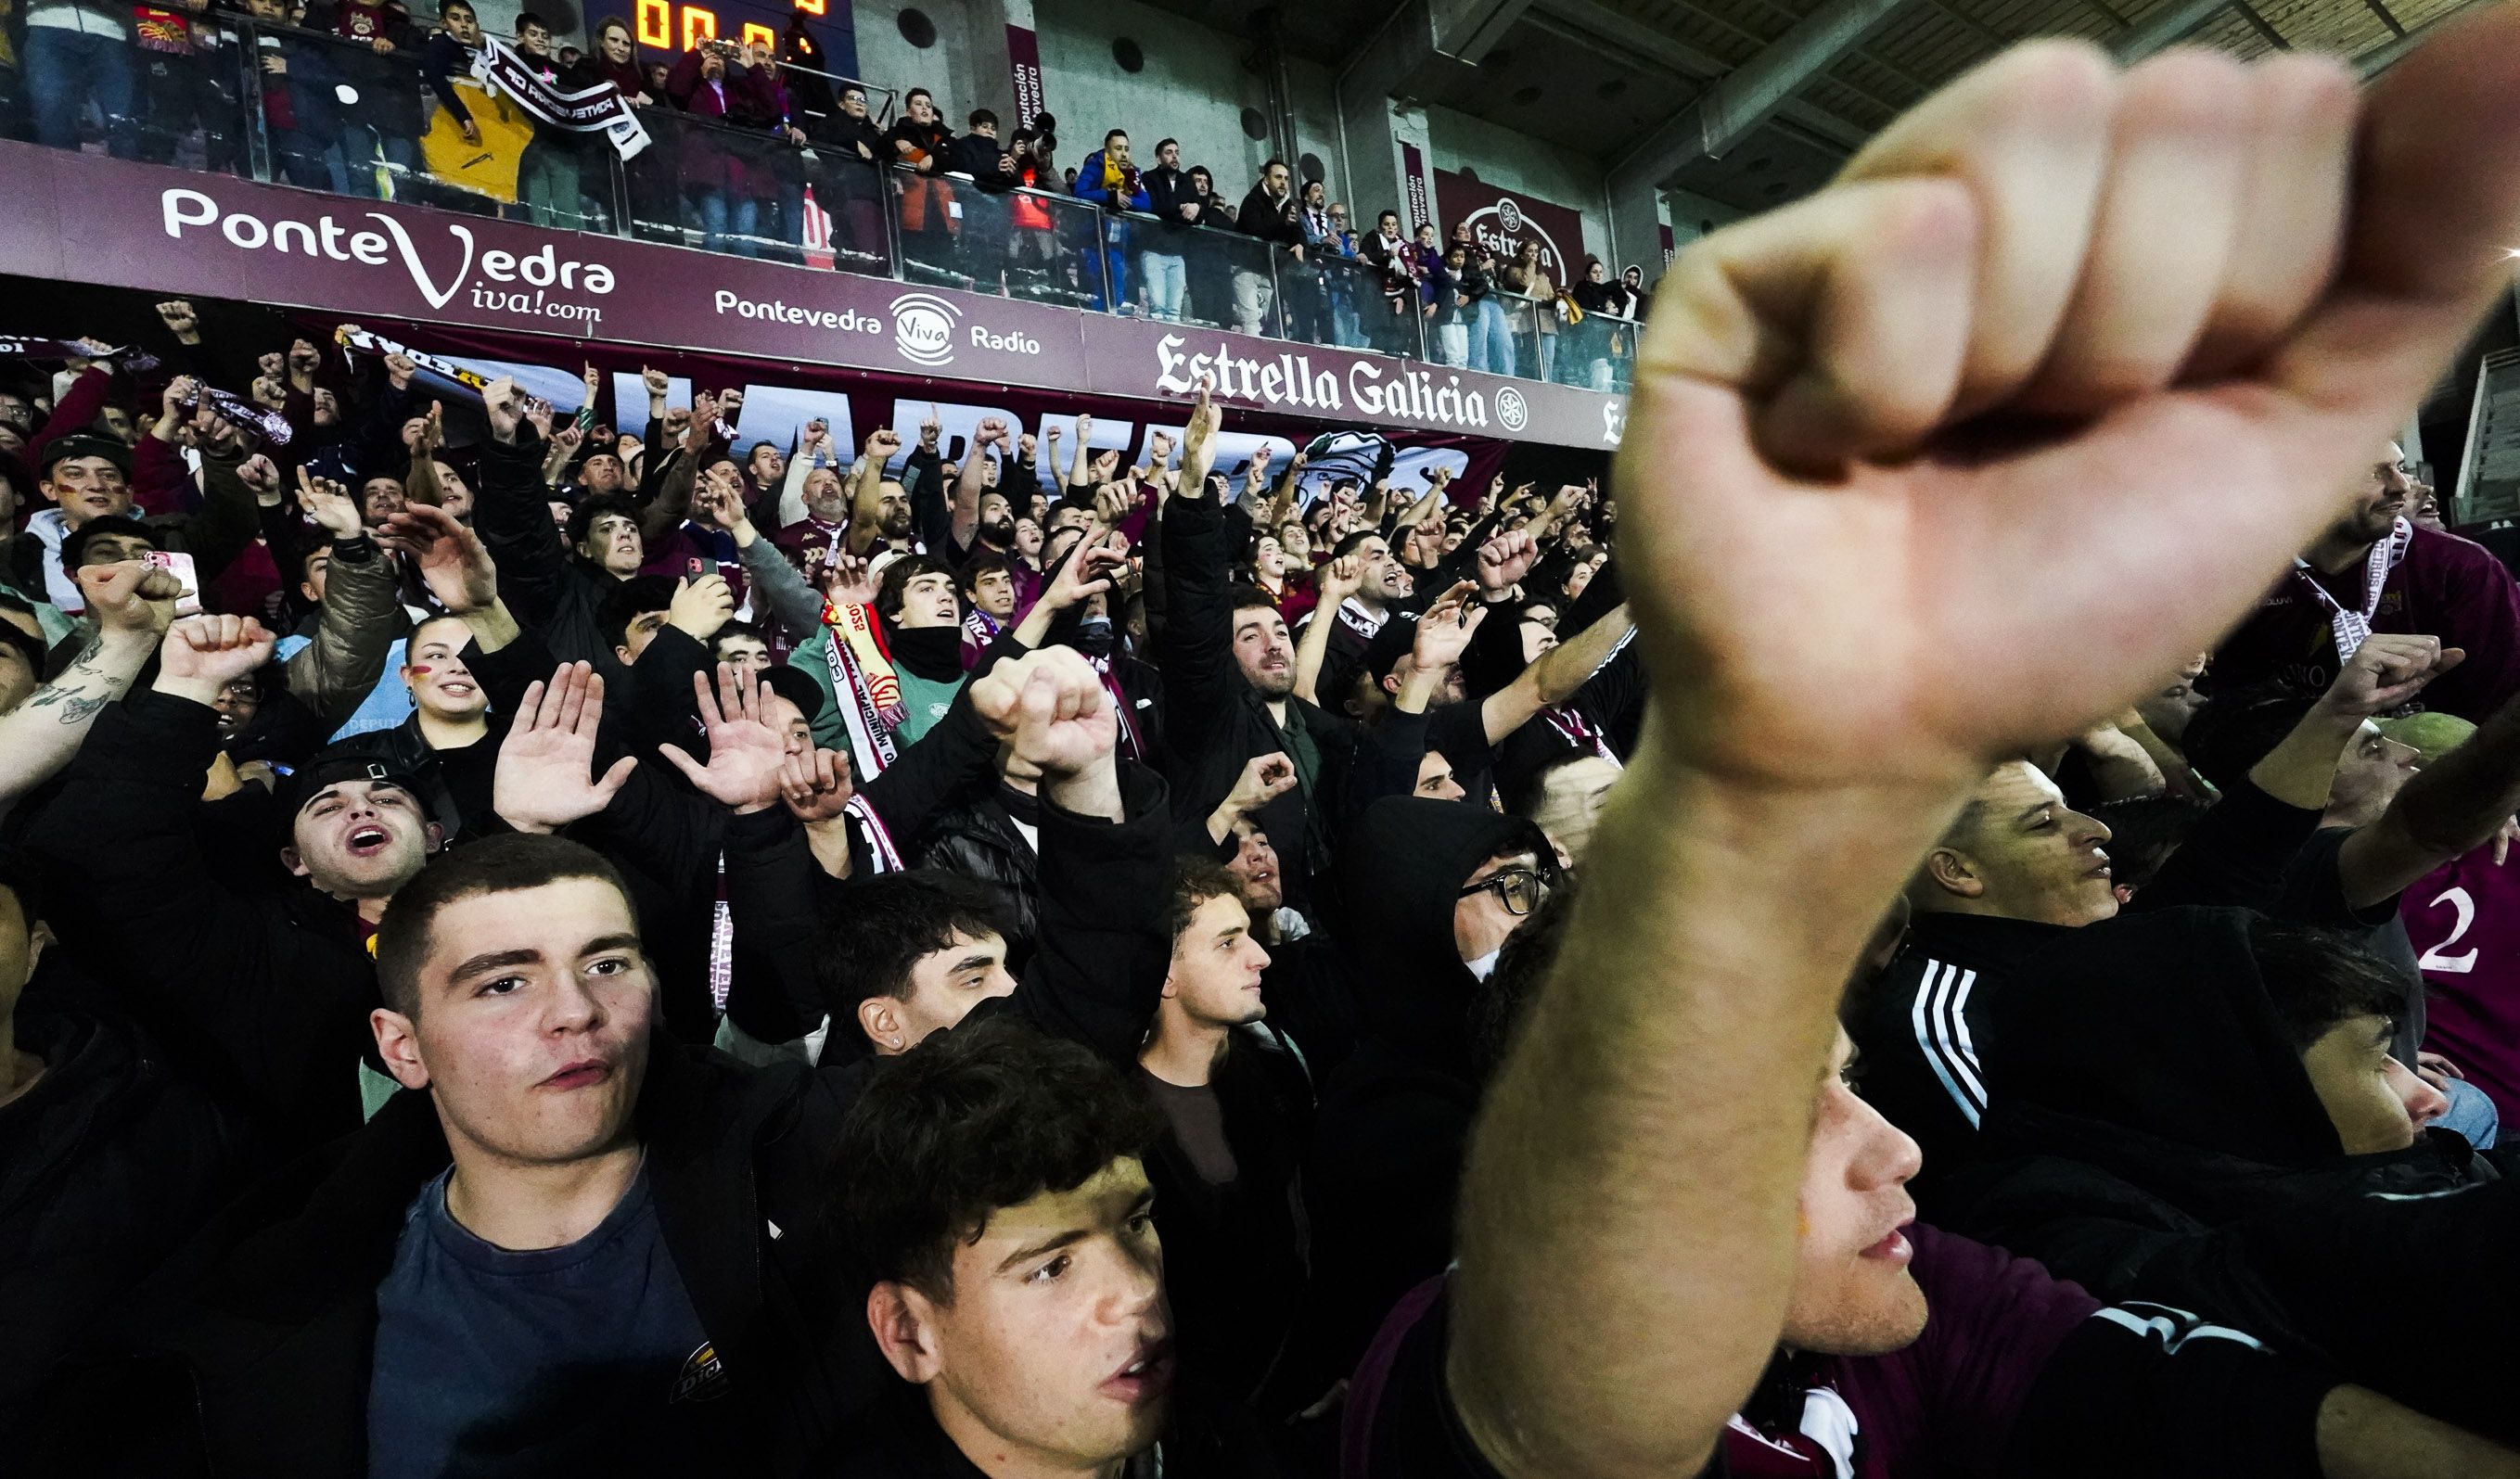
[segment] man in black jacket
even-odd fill
[[[1355,1053],[1324,1084],[1315,1146],[1305,1177],[1314,1239],[1314,1323],[1296,1374],[1324,1382],[1351,1368],[1385,1311],[1413,1285],[1441,1272],[1452,1255],[1454,1193],[1462,1146],[1484,1082],[1474,1054],[1473,1004],[1503,946],[1545,893],[1555,868],[1546,839],[1532,824],[1463,802],[1406,797],[1380,800],[1367,810],[1340,860],[1341,896],[1349,905],[1341,926],[1365,1031]]]
[[[1269,159],[1236,214],[1235,224],[1245,234],[1286,248],[1298,262],[1304,257],[1303,236],[1297,201],[1292,191],[1290,169],[1283,160]],[[1234,322],[1237,331],[1249,335],[1275,334],[1281,325],[1273,313],[1276,296],[1271,275],[1262,269],[1238,265],[1233,269]]]
[[[1206,482],[1221,415],[1201,389],[1184,439],[1181,492],[1167,503],[1159,536],[1169,613],[1156,645],[1167,701],[1166,725],[1179,809],[1184,816],[1207,815],[1231,792],[1249,759],[1282,752],[1294,761],[1299,784],[1272,801],[1254,818],[1280,848],[1288,905],[1310,912],[1313,875],[1328,865],[1330,827],[1359,740],[1357,727],[1296,696],[1292,643],[1273,603],[1253,588],[1230,588],[1227,521]]]
[[[357,1126],[362,1101],[360,1058],[377,983],[367,942],[386,905],[442,841],[412,780],[366,756],[330,755],[297,770],[277,801],[255,792],[203,809],[201,790],[218,741],[215,703],[225,687],[266,661],[273,639],[249,618],[201,615],[171,628],[153,686],[107,709],[25,838],[31,855],[80,886],[51,911],[64,945],[92,975],[123,984],[134,1014],[162,1039],[202,1045],[217,1073],[212,1088],[259,1110],[288,1143],[309,1144]],[[243,839],[264,829],[288,836],[278,861],[305,883],[255,880],[270,856]]]
[[[1148,317],[1177,324],[1182,318],[1186,279],[1183,236],[1201,222],[1203,202],[1190,176],[1182,169],[1179,141],[1167,137],[1159,142],[1154,151],[1157,163],[1142,175],[1141,182],[1148,199],[1148,207],[1161,225],[1139,236],[1141,277],[1146,285]]]
[[[628,501],[602,495],[586,500],[573,515],[566,547],[552,519],[548,489],[542,478],[543,441],[524,417],[525,404],[513,380],[503,378],[484,389],[484,405],[492,435],[479,445],[481,485],[474,523],[498,567],[501,589],[520,622],[538,631],[561,661],[589,661],[608,677],[618,677],[624,663],[604,637],[600,613],[605,596],[638,571],[646,557],[639,511]]]
[[[21,859],[0,852],[0,1244],[12,1252],[0,1266],[0,1317],[22,1356],[0,1369],[0,1427],[19,1435],[32,1430],[51,1358],[67,1348],[105,1307],[200,1228],[257,1167],[256,1142],[244,1121],[132,1022],[110,994],[78,976],[58,951],[45,951],[34,881]]]
[[[1139,1085],[1170,1126],[1146,1157],[1185,1365],[1215,1389],[1242,1400],[1257,1399],[1303,1306],[1307,1248],[1296,1173],[1311,1141],[1314,1089],[1302,1049],[1266,1020],[1271,1010],[1261,983],[1272,957],[1256,940],[1238,879],[1214,864],[1184,862],[1175,871],[1170,898],[1171,961],[1153,1028],[1138,1057]],[[1323,1395],[1323,1389],[1279,1392],[1267,1405],[1276,1417],[1309,1406]]]

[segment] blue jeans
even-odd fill
[[[706,249],[748,256],[758,255],[757,244],[750,239],[756,231],[759,202],[748,195],[730,202],[724,191],[706,190],[698,196],[699,214],[704,233]]]
[[[76,149],[79,145],[81,105],[92,97],[103,115],[108,148],[114,157],[135,158],[140,133],[131,120],[136,77],[132,46],[115,36],[83,33],[53,26],[27,26],[23,57],[23,71],[37,142],[55,149]]]
[[[1090,292],[1092,309],[1098,312],[1114,311],[1131,300],[1126,267],[1128,254],[1124,246],[1106,242],[1100,246],[1107,271],[1108,298],[1104,296],[1105,280],[1094,275],[1089,254],[1087,265],[1087,287]]]
[[[1475,320],[1470,326],[1469,368],[1510,378],[1515,375],[1515,349],[1505,310],[1491,294],[1478,300]]]
[[[1146,283],[1149,318],[1178,323],[1181,319],[1186,278],[1186,264],[1183,255],[1146,251],[1140,255],[1140,269]]]
[[[2441,1128],[2454,1131],[2480,1149],[2494,1149],[2498,1137],[2498,1112],[2492,1098],[2475,1086],[2463,1080],[2450,1079],[2447,1083],[2448,1110],[2434,1123]]]

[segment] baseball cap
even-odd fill
[[[799,669],[782,664],[775,664],[762,671],[761,679],[774,694],[795,704],[809,723],[819,718],[827,701],[823,689],[806,673]]]
[[[102,457],[128,475],[132,466],[131,449],[117,438],[80,430],[48,442],[40,455],[38,471],[47,478],[56,463],[69,458]]]
[[[308,802],[328,786],[341,782],[362,780],[395,785],[409,793],[425,813],[428,810],[427,797],[415,776],[384,757],[371,752],[334,751],[317,755],[290,776],[281,791],[282,804],[292,821]]]

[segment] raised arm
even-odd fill
[[[900,448],[900,440],[889,428],[878,427],[868,435],[863,454],[852,473],[851,512],[845,537],[849,553],[862,558],[870,554],[879,537],[880,501],[884,468]]]
[[[1358,555],[1335,559],[1321,567],[1316,577],[1320,600],[1298,642],[1294,667],[1294,693],[1305,701],[1320,704],[1324,701],[1318,691],[1319,678],[1325,664],[1330,636],[1337,624],[1339,607],[1363,586],[1363,560]]]
[[[98,629],[67,669],[0,717],[0,813],[62,770],[80,747],[99,712],[128,692],[169,624],[181,584],[172,573],[134,560],[82,567],[75,576]]]
[[[300,466],[298,503],[330,536],[330,555],[315,639],[292,654],[284,665],[290,691],[330,726],[340,724],[363,702],[382,675],[386,654],[403,628],[392,571],[376,542],[362,526],[356,504],[340,484],[312,478]]]
[[[2093,49],[2034,44],[1982,67],[1877,136],[1826,191],[1702,240],[1674,267],[1641,354],[1617,474],[1638,640],[1657,692],[1635,761],[1600,819],[1563,950],[1488,1097],[1463,1175],[1447,1382],[1466,1434],[1508,1479],[1659,1479],[1695,1472],[1774,1354],[1795,1264],[1794,1194],[1841,986],[1881,908],[1989,762],[2069,735],[2124,705],[2239,615],[2332,515],[2332,492],[2419,397],[2507,282],[2498,247],[2520,222],[2519,15],[2497,11],[2452,28],[2374,85],[2356,160],[2352,78],[2335,65],[2290,56],[2254,68],[2209,52],[2172,52],[2120,75]],[[2052,434],[1950,455],[1938,432],[1990,418],[2036,419]],[[2174,471],[2182,452],[2228,471],[2207,488]]]
[[[1499,743],[1547,707],[1567,701],[1611,658],[1634,626],[1624,605],[1586,629],[1575,638],[1545,652],[1511,684],[1482,701],[1481,719],[1489,743]]]
[[[1085,1043],[1115,1063],[1132,1063],[1156,1009],[1169,964],[1170,934],[1164,920],[1172,831],[1164,784],[1152,772],[1117,761],[1117,714],[1099,677],[1081,655],[1056,647],[1000,667],[972,684],[974,710],[1022,759],[1040,770],[1042,905],[1036,957],[1008,1007],[1045,1031]]]

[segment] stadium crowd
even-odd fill
[[[47,0],[27,8],[22,55],[0,55],[0,124],[53,148],[78,148],[91,135],[114,156],[250,173],[258,134],[273,177],[305,188],[473,209],[489,204],[543,225],[629,233],[741,254],[903,272],[978,291],[1430,359],[1451,366],[1606,389],[1622,382],[1648,293],[1642,268],[1554,261],[1530,238],[1518,252],[1457,223],[1449,239],[1385,209],[1370,224],[1276,158],[1247,187],[1185,160],[1172,138],[1140,153],[1120,127],[1073,162],[1061,161],[1057,118],[1046,112],[1008,128],[990,108],[969,109],[959,132],[928,88],[909,88],[896,118],[878,114],[868,85],[832,74],[801,12],[775,44],[707,39],[662,62],[618,16],[597,22],[587,53],[561,43],[542,15],[518,13],[505,54],[556,98],[616,98],[646,121],[652,142],[618,162],[601,133],[492,105],[473,77],[487,43],[469,0],[445,0],[428,24],[397,0],[182,0],[167,6]],[[455,168],[485,158],[484,121],[495,115],[524,131],[495,198]]]
[[[2329,63],[2175,52],[2126,71],[2063,43],[2016,48],[1904,118],[1821,195],[1707,239],[1675,267],[1609,486],[1480,487],[1217,465],[1224,413],[1204,393],[1129,456],[988,422],[744,443],[739,392],[612,404],[593,367],[574,415],[500,381],[431,394],[413,360],[313,341],[219,345],[171,298],[154,374],[80,340],[0,404],[0,1426],[26,1472],[1032,1476],[2328,1475],[2520,1475],[2507,1349],[2520,1195],[2498,1121],[2518,1100],[2520,589],[2492,553],[2449,531],[2391,434],[2510,278],[2499,249],[2520,223],[2520,19],[2496,11],[2417,53],[2362,100]],[[257,356],[243,394],[204,382],[231,356]]]

